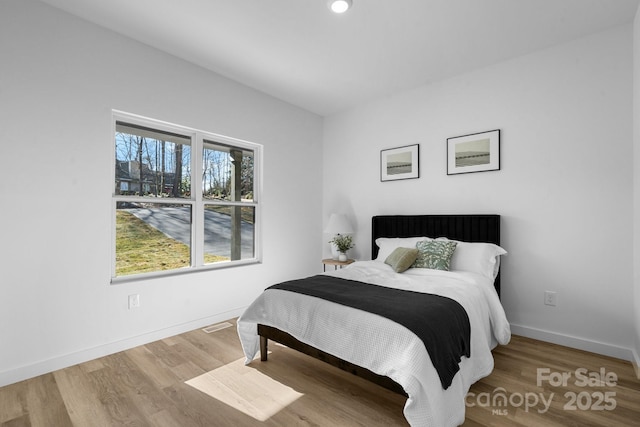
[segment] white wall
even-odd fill
[[[640,81],[640,6],[634,19],[633,50],[634,65],[633,70],[634,86],[633,90],[634,100],[633,112],[634,152],[634,234],[634,282],[635,326],[634,365],[636,373],[640,379],[640,192]]]
[[[456,213],[494,213],[502,215],[502,244],[510,253],[503,261],[502,298],[513,332],[629,359],[634,337],[632,235],[633,214],[632,107],[632,26],[625,26],[381,100],[324,119],[324,219],[333,211],[345,211],[357,224],[355,257],[369,259],[370,217],[377,214]],[[502,171],[446,176],[446,138],[493,129],[502,130]],[[380,183],[380,149],[420,143],[420,179]],[[553,308],[542,303],[545,289],[558,292],[558,305]]]
[[[0,4],[0,198],[2,202],[0,236],[0,385],[12,382],[130,346],[237,316],[265,287],[277,281],[319,272],[321,229],[321,162],[292,162],[287,159],[317,159],[321,157],[322,118],[32,0],[3,0]],[[116,109],[264,144],[264,191],[263,195],[264,255],[263,264],[110,286],[112,160],[111,109]],[[127,295],[139,292],[142,306],[135,310],[127,310]]]

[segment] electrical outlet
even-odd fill
[[[553,291],[545,291],[544,294],[544,304],[547,305],[552,306],[556,306],[557,304],[557,293]]]
[[[135,294],[133,295],[129,295],[128,298],[128,308],[131,309],[140,307],[140,296],[139,294]]]

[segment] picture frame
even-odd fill
[[[419,178],[419,144],[415,144],[394,148],[381,150],[381,155],[380,164],[381,168],[380,173],[382,182],[389,181],[409,179]]]
[[[447,175],[461,174],[468,173],[500,170],[500,129],[449,138],[447,140]]]

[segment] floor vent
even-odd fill
[[[233,326],[231,323],[227,322],[223,322],[218,324],[212,325],[202,329],[205,333],[210,333],[214,332]]]

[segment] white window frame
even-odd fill
[[[111,145],[115,144],[116,122],[124,122],[157,130],[191,137],[191,154],[190,165],[192,173],[191,184],[191,196],[187,198],[169,198],[153,199],[141,196],[124,196],[115,193],[116,171],[116,155],[113,149],[112,176],[111,182],[112,194],[111,214],[112,220],[111,283],[114,284],[159,277],[253,264],[262,262],[261,196],[262,192],[262,145],[247,141],[153,119],[117,110],[112,110]],[[118,202],[140,202],[165,204],[181,204],[190,206],[192,214],[191,239],[191,262],[189,267],[121,276],[116,276],[116,208]],[[203,173],[203,148],[205,140],[250,150],[253,152],[254,184],[252,202],[241,202],[218,200],[212,201],[203,197],[202,180],[195,177],[201,177]],[[253,258],[204,264],[204,207],[212,205],[254,207],[254,254]]]

